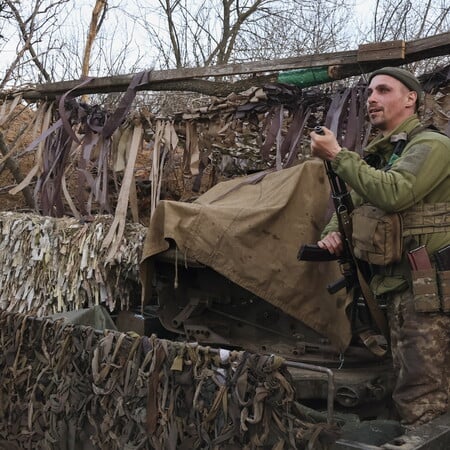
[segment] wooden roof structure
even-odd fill
[[[362,44],[355,50],[308,55],[268,61],[259,61],[202,67],[164,70],[152,70],[147,82],[140,84],[137,90],[171,91],[169,90],[200,92],[208,95],[225,96],[233,92],[240,92],[252,86],[261,86],[268,82],[276,81],[278,73],[287,70],[323,67],[328,67],[331,80],[337,80],[370,72],[387,65],[398,66],[434,57],[450,55],[450,31],[433,36],[409,41],[401,40]],[[20,94],[27,100],[49,99],[63,94],[79,85],[82,80],[71,80],[23,87],[4,94],[8,96]],[[98,77],[82,87],[77,88],[77,95],[97,93],[125,92],[136,74]],[[213,81],[211,79],[234,76],[248,77],[235,82]]]

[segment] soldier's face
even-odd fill
[[[415,112],[415,103],[417,96],[416,92],[410,90],[398,80],[388,75],[381,74],[373,77],[368,87],[368,91],[367,108],[370,122],[385,134],[393,130]]]

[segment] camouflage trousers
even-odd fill
[[[447,411],[449,406],[450,370],[450,315],[439,313],[417,313],[414,308],[414,299],[410,290],[390,297],[388,304],[388,316],[391,335],[391,345],[394,369],[397,379],[393,394],[393,399],[403,423],[413,425],[422,424]]]

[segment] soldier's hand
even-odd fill
[[[321,240],[317,242],[318,246],[323,249],[327,249],[330,253],[335,254],[340,257],[343,251],[343,244],[342,237],[340,232],[332,231]]]
[[[318,134],[314,131],[310,133],[311,143],[311,152],[312,156],[315,156],[325,160],[333,160],[336,156],[342,149],[338,143],[336,137],[330,130],[325,127],[321,127],[324,134]]]

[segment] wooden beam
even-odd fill
[[[261,61],[204,67],[152,71],[149,82],[140,86],[138,90],[178,90],[208,93],[214,91],[214,81],[200,79],[242,75],[253,76],[254,85],[261,85],[262,80],[267,80],[268,75],[283,71],[310,67],[335,66],[339,69],[335,71],[337,80],[338,79],[370,72],[387,64],[396,66],[437,56],[450,55],[450,32],[437,35],[406,42],[400,45],[398,41],[362,45],[357,50],[301,56],[269,61]],[[71,80],[37,85],[33,88],[28,88],[11,92],[6,94],[10,96],[14,94],[21,93],[25,99],[32,101],[44,98],[53,98],[66,92],[78,85],[81,80]],[[121,92],[125,91],[133,78],[134,74],[95,78],[91,83],[77,90],[77,95],[98,93]],[[220,82],[221,89],[220,94],[225,95],[236,90],[238,86],[228,82],[229,89],[225,88],[226,83]],[[386,55],[382,55],[376,50],[377,46],[391,49]],[[261,79],[257,74],[265,74]]]
[[[358,62],[370,62],[376,60],[405,60],[405,41],[401,40],[396,41],[382,42],[376,43],[364,44],[359,46],[358,51],[357,58]]]
[[[276,73],[285,70],[308,67],[318,67],[322,66],[347,64],[356,62],[356,51],[347,51],[345,52],[331,53],[270,61],[259,61],[246,63],[194,68],[171,69],[162,71],[158,70],[152,70],[149,82],[140,86],[138,90],[153,90],[154,85],[161,85],[170,82],[165,90],[176,90],[177,82],[182,82],[204,78],[243,75],[253,75],[266,72]],[[124,92],[128,87],[135,74],[121,75],[95,78],[91,83],[77,90],[77,95],[110,92]],[[29,100],[45,97],[52,97],[61,95],[80,84],[82,80],[71,80],[37,85],[33,88],[29,88],[23,91],[23,97]],[[191,90],[182,87],[180,90]],[[185,86],[187,83],[179,83]]]

